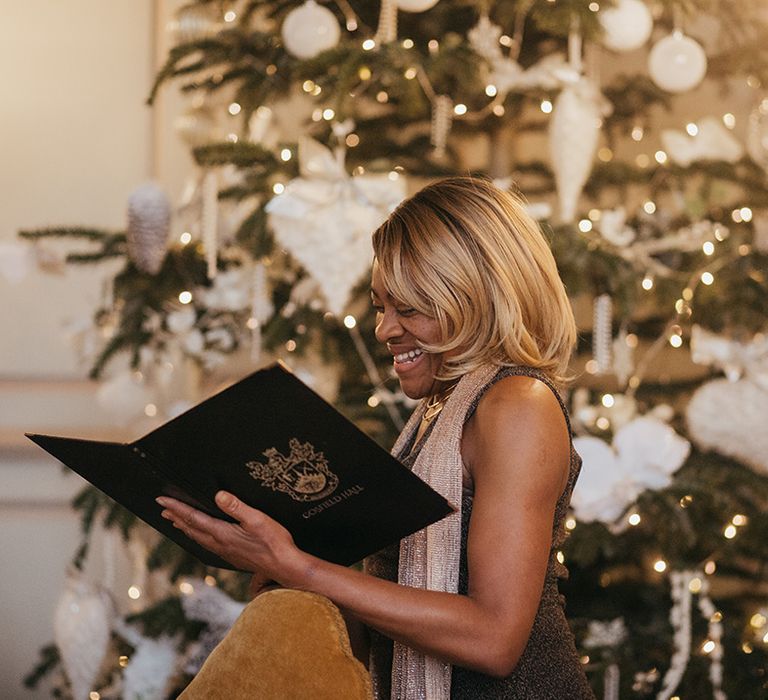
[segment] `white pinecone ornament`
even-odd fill
[[[563,222],[571,222],[575,219],[579,197],[591,171],[599,135],[603,103],[603,99],[597,87],[583,76],[577,82],[565,86],[556,100],[551,119],[549,130],[551,158],[554,169],[560,208],[560,217]]]
[[[68,574],[64,591],[57,605],[54,615],[54,640],[59,650],[65,672],[70,684],[73,700],[87,700],[97,678],[108,647],[111,633],[112,614],[112,605],[107,593],[86,580],[80,571],[73,571]]]
[[[158,274],[166,255],[171,218],[171,206],[164,192],[153,183],[147,183],[137,188],[130,196],[128,202],[128,218],[127,237],[128,255],[139,270],[152,275]]]

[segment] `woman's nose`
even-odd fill
[[[388,342],[399,337],[403,334],[403,330],[398,320],[396,313],[392,310],[387,310],[379,313],[375,330],[375,334],[378,341],[382,343]]]

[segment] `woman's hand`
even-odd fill
[[[307,556],[296,547],[288,530],[264,513],[250,507],[228,492],[221,491],[216,494],[216,505],[238,522],[231,523],[210,516],[180,501],[167,497],[162,497],[155,499],[164,509],[160,515],[170,521],[187,536],[240,569],[253,572],[262,585],[270,581],[286,585],[299,581],[307,566],[303,559]]]

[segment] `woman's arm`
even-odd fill
[[[462,453],[474,475],[475,493],[468,545],[469,589],[467,596],[409,588],[313,557],[296,548],[288,531],[266,515],[251,508],[230,494],[218,493],[217,504],[239,522],[233,525],[210,517],[172,499],[159,499],[166,517],[196,541],[241,568],[258,572],[286,586],[323,594],[368,625],[397,640],[430,655],[494,676],[505,676],[514,668],[525,646],[539,605],[550,547],[554,508],[567,478],[569,443],[562,413],[555,397],[545,385],[526,377],[508,377],[491,387],[464,432]]]

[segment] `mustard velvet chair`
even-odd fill
[[[190,684],[179,696],[179,700],[371,700],[373,696],[370,677],[366,669],[353,655],[346,626],[338,608],[323,596],[289,589],[276,589],[259,595],[247,605],[227,635],[212,652]]]

